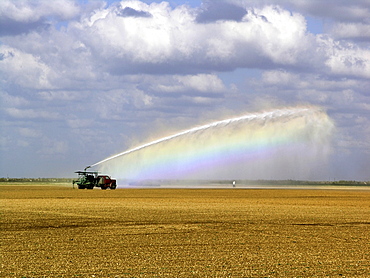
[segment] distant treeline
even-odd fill
[[[311,181],[291,180],[249,180],[244,182],[247,184],[268,185],[370,185],[370,182],[358,181],[353,180],[351,181],[347,180],[331,181]],[[243,183],[243,181],[240,182]],[[237,180],[236,183],[238,182]]]
[[[72,183],[73,179],[71,178],[0,178],[0,182],[22,182],[28,183],[32,182],[43,183]]]

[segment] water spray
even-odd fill
[[[89,167],[93,167],[116,158],[132,153],[151,146],[185,135],[208,129],[213,127],[225,125],[226,126],[232,123],[241,121],[246,120],[261,119],[261,120],[274,117],[284,116],[288,116],[294,114],[298,114],[308,110],[313,109],[308,107],[300,107],[298,108],[291,108],[279,109],[268,112],[266,112],[255,114],[249,114],[238,117],[228,119],[214,122],[204,125],[197,127],[192,128],[172,135],[161,138],[139,146],[114,155],[89,166]]]
[[[316,179],[321,175],[326,175],[326,163],[330,150],[330,140],[334,125],[323,109],[312,106],[299,106],[255,113],[208,123],[175,133],[132,148],[95,163],[91,167],[98,166],[101,171],[109,173],[120,179],[138,180],[151,179],[225,179],[233,180],[241,179]]]

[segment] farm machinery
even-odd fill
[[[73,185],[77,183],[78,189],[92,189],[95,187],[99,187],[104,190],[108,188],[113,189],[111,190],[116,189],[116,180],[107,175],[99,175],[99,172],[95,171],[85,171],[90,167],[86,167],[83,171],[75,171],[78,175],[78,179],[73,181]]]

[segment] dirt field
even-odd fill
[[[0,277],[370,277],[370,190],[289,190],[245,189],[153,189],[79,190],[61,186],[24,187],[20,186],[0,186],[1,268]]]

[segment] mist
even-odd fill
[[[306,106],[299,106],[248,114],[233,118],[213,122],[206,125],[191,128],[187,130],[146,143],[93,164],[101,171],[109,174],[119,179],[139,180],[150,179],[293,179],[316,180],[328,178],[328,159],[331,153],[331,139],[335,126],[324,110],[318,107]]]

